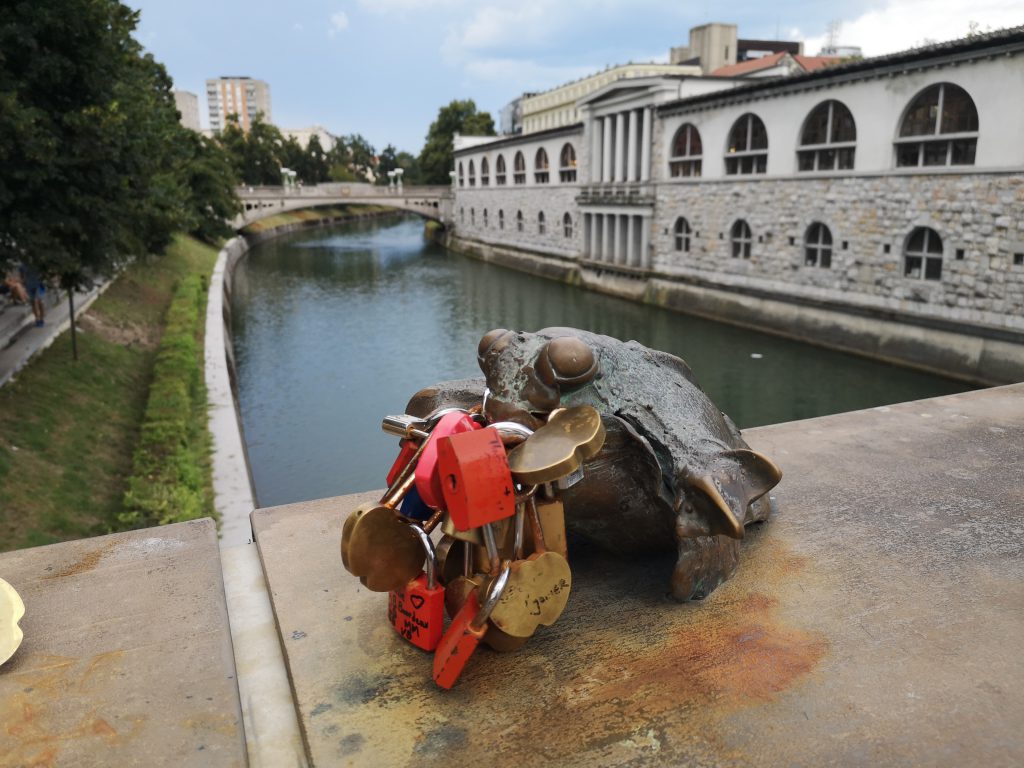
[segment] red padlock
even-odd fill
[[[423,502],[433,509],[440,509],[444,503],[440,477],[437,471],[438,443],[440,439],[451,435],[479,430],[481,426],[467,413],[457,411],[446,414],[440,418],[428,437],[415,469],[415,484]]]
[[[403,439],[400,443],[400,452],[386,478],[386,486],[390,488],[399,474],[406,466],[416,453],[419,446],[416,442],[410,439]]]
[[[401,589],[389,593],[388,620],[400,635],[414,645],[426,651],[433,651],[438,645],[443,635],[444,609],[444,587],[436,582],[436,558],[433,543],[423,528],[413,525],[426,550],[426,570]]]
[[[492,581],[485,604],[481,608],[475,590],[473,590],[448,627],[435,653],[433,665],[433,678],[436,684],[445,689],[450,689],[458,679],[470,658],[488,629],[487,621],[506,588],[511,570],[511,565],[507,560],[498,577]]]
[[[516,506],[513,482],[504,445],[497,429],[489,427],[478,431],[453,435],[440,439],[438,447],[438,467],[446,510],[457,530],[464,531],[513,516]]]

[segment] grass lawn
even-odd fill
[[[179,237],[163,257],[144,259],[130,266],[80,319],[79,363],[72,362],[69,333],[64,333],[0,391],[0,551],[101,534],[118,529],[117,514],[123,511],[123,497],[146,403],[157,347],[162,333],[164,317],[177,281],[191,272],[211,273],[218,251],[187,237]]]

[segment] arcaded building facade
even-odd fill
[[[679,98],[679,78],[653,77],[612,83],[578,102],[580,124],[455,150],[455,240],[573,261],[584,274],[608,274],[645,282],[651,291],[672,282],[852,313],[966,328],[1024,331],[1024,27],[799,75]]]

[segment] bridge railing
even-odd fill
[[[346,197],[359,198],[396,196],[442,198],[451,194],[451,188],[447,185],[403,185],[401,192],[395,187],[376,185],[365,183],[326,183],[317,185],[289,186],[243,186],[237,188],[237,194],[242,199],[248,199],[264,197],[287,198],[333,198]]]

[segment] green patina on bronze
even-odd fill
[[[563,492],[569,528],[605,547],[619,552],[642,553],[677,547],[679,556],[671,579],[672,594],[678,600],[702,599],[732,574],[738,562],[739,544],[746,525],[767,519],[771,511],[767,492],[779,482],[782,473],[771,460],[749,448],[735,424],[706,396],[683,359],[638,344],[570,328],[548,328],[532,333],[496,329],[482,337],[477,356],[485,378],[440,383],[416,394],[407,406],[407,413],[423,416],[439,406],[478,404],[485,384],[490,391],[485,412],[490,421],[515,421],[536,429],[555,408],[587,404],[600,410],[607,435],[603,450],[587,464],[584,480]]]

